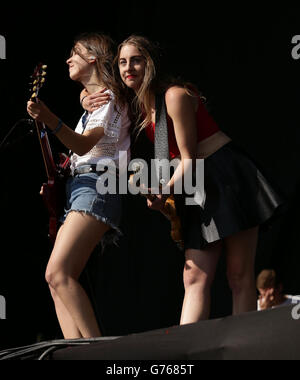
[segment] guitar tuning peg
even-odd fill
[[[42,78],[41,81],[41,83],[44,83],[45,82],[45,78]]]
[[[31,97],[31,99],[33,99],[37,97],[37,96],[36,92],[34,92]]]
[[[46,72],[44,70],[41,75],[42,75],[42,77],[46,76]]]
[[[35,81],[31,84],[36,85],[38,81],[37,80],[33,80]]]
[[[36,92],[37,88],[37,86],[34,86],[32,90],[34,92]]]
[[[42,68],[43,70],[47,69],[47,65],[43,65]]]

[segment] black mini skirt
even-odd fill
[[[272,185],[252,158],[242,149],[233,142],[229,142],[213,154],[204,160],[204,177],[205,201],[202,207],[198,205],[185,205],[186,195],[175,195],[176,208],[181,221],[185,249],[204,249],[206,245],[234,234],[240,231],[249,229],[258,226],[269,226],[274,217],[281,214],[281,209],[285,202],[284,198],[279,190]]]

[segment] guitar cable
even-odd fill
[[[42,342],[20,347],[12,348],[0,351],[0,361],[13,360],[19,359],[26,360],[46,360],[49,355],[55,351],[65,348],[86,345],[90,345],[94,343],[98,343],[108,341],[113,341],[122,338],[122,336],[109,336],[107,337],[88,338],[70,339],[63,339],[53,340]]]
[[[27,119],[23,118],[19,120],[10,128],[10,129],[0,144],[0,151],[10,145],[9,141],[8,143],[7,141],[9,137],[16,128],[17,127],[21,124],[26,124],[31,126],[32,127],[34,125],[34,121],[31,119]],[[25,136],[22,136],[22,139],[29,134],[31,134],[34,132],[34,128],[31,128],[30,129]]]

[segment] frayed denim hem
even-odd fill
[[[65,213],[65,217],[64,220],[65,220],[68,214],[72,212],[76,212],[81,213],[92,216],[99,221],[102,222],[112,228],[106,232],[102,237],[98,244],[101,244],[102,251],[104,251],[105,247],[109,245],[114,245],[118,247],[119,247],[118,242],[119,240],[123,235],[122,231],[108,218],[103,216],[100,216],[92,212],[86,210],[82,210],[70,209]]]

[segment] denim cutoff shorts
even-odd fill
[[[102,246],[112,243],[116,244],[122,233],[119,228],[120,220],[121,219],[122,205],[121,196],[118,194],[102,194],[98,193],[96,186],[100,176],[96,173],[89,173],[85,174],[81,174],[68,178],[66,185],[66,204],[65,213],[62,222],[64,222],[68,214],[73,211],[81,212],[91,215],[100,221],[111,227],[111,229],[105,233],[101,241]]]

